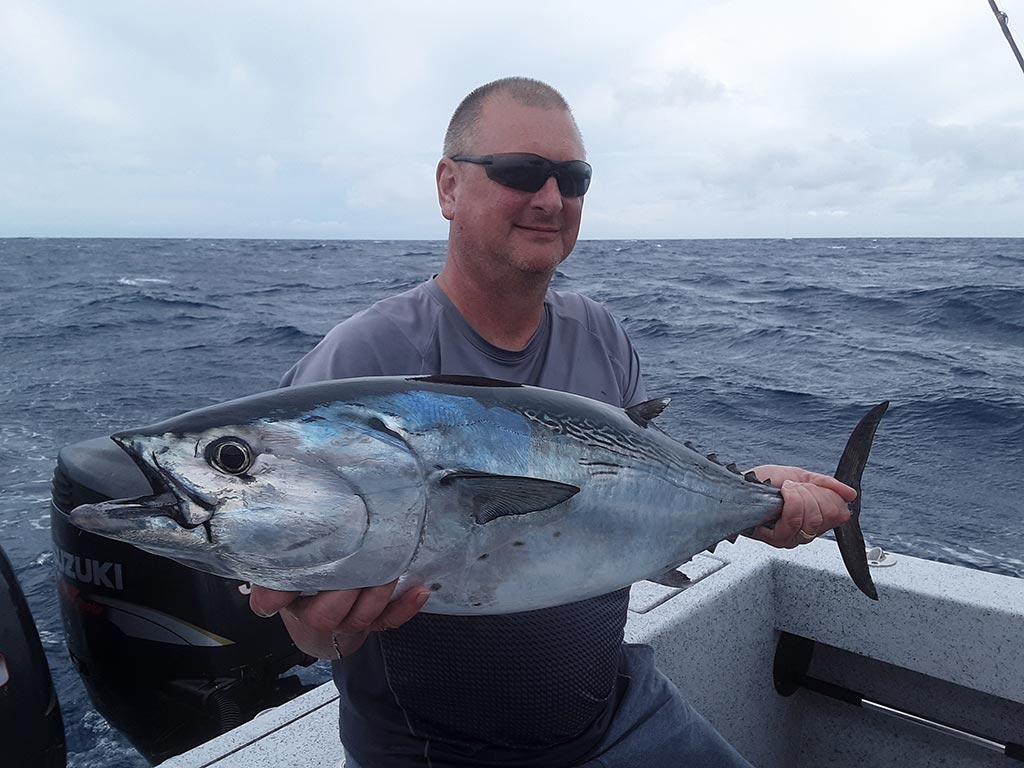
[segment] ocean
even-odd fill
[[[1013,576],[1024,577],[1024,239],[845,239],[833,240],[582,241],[557,273],[555,289],[581,292],[606,304],[625,326],[641,355],[649,394],[673,398],[658,424],[680,440],[688,439],[736,464],[785,463],[832,473],[851,427],[869,406],[887,398],[892,404],[880,428],[864,479],[862,525],[868,542],[893,551]],[[0,538],[28,598],[52,669],[67,731],[70,765],[83,768],[148,764],[94,710],[67,656],[54,588],[48,505],[54,460],[61,446],[276,386],[279,376],[340,320],[383,297],[413,286],[441,269],[444,242],[64,239],[0,239]]]

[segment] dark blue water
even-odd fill
[[[674,398],[660,423],[679,439],[691,439],[737,464],[792,463],[831,473],[851,428],[868,406],[886,398],[893,403],[879,431],[865,478],[863,524],[868,541],[896,551],[1014,576],[1024,576],[1024,240],[867,240],[603,241],[581,243],[557,275],[556,287],[585,293],[606,303],[623,322],[643,358],[649,393]],[[413,286],[440,268],[444,243],[193,240],[0,240],[0,537],[31,604],[55,676],[74,766],[146,765],[92,709],[66,654],[53,584],[48,523],[49,480],[56,452],[66,444],[276,386],[279,375],[336,323],[376,299]]]

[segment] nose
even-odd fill
[[[559,211],[563,206],[562,196],[557,184],[556,177],[553,175],[548,177],[544,185],[533,196],[531,202],[533,207],[543,209],[547,211]]]

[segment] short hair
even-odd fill
[[[548,109],[561,109],[568,113],[574,127],[582,143],[582,137],[568,103],[559,91],[544,82],[531,78],[514,76],[498,79],[480,86],[468,94],[457,107],[450,121],[445,136],[443,150],[445,158],[467,152],[480,118],[483,106],[488,97],[497,94],[505,94],[523,105]]]

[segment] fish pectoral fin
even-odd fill
[[[569,499],[581,490],[577,486],[548,480],[518,476],[508,476],[485,473],[463,472],[451,472],[440,480],[441,485],[451,487],[458,493],[469,508],[476,523],[485,524],[501,518],[521,515],[548,509]]]
[[[648,422],[656,418],[666,409],[670,402],[670,398],[665,397],[646,401],[636,404],[625,409],[626,414],[639,426],[647,428]]]
[[[686,574],[679,570],[675,569],[669,569],[662,573],[647,579],[647,580],[667,587],[678,588],[685,588],[691,585],[691,580]]]

